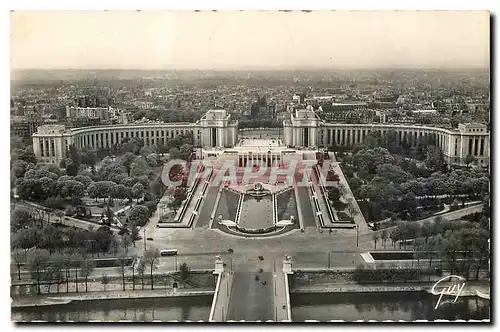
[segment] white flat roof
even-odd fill
[[[280,144],[279,140],[275,139],[261,139],[253,138],[255,139],[249,138],[245,138],[247,139],[241,139],[235,147],[267,147],[271,146],[276,147],[280,146]]]
[[[414,110],[411,112],[416,113],[434,113],[438,111],[434,110]]]

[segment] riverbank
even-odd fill
[[[190,290],[172,289],[164,290],[147,290],[125,291],[101,291],[73,294],[57,294],[33,296],[25,297],[13,298],[11,304],[11,308],[34,307],[60,305],[68,304],[74,301],[112,300],[114,299],[155,298],[185,297],[214,295],[214,290],[209,289],[199,290]]]
[[[299,286],[290,291],[291,294],[308,293],[365,293],[388,292],[420,292],[424,291],[430,293],[434,283],[427,283],[395,284],[376,284],[367,285],[357,284],[341,284],[337,283],[312,286]],[[476,283],[472,282],[467,284],[459,296],[473,297],[478,296],[482,298],[489,299],[490,289],[490,285],[483,283]]]

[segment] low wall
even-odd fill
[[[183,218],[188,207],[191,201],[193,195],[199,183],[200,179],[200,175],[203,171],[204,169],[204,165],[202,168],[198,170],[195,176],[195,178],[193,182],[189,187],[186,199],[183,203],[181,208],[174,219],[174,222],[180,222]]]
[[[291,291],[295,294],[306,293],[358,293],[381,292],[419,292],[428,290],[432,285],[423,286],[423,285],[379,285],[364,286],[355,284],[357,285],[333,286],[299,287]]]
[[[292,320],[291,308],[290,293],[289,277],[294,274],[285,273],[285,283],[286,297],[287,315],[287,320],[291,322]]]
[[[11,308],[19,308],[34,307],[49,306],[70,304],[71,302],[78,301],[112,300],[117,299],[148,298],[186,297],[201,296],[206,296],[213,295],[215,291],[181,291],[174,289],[166,291],[165,290],[155,291],[144,290],[119,292],[115,291],[111,292],[96,292],[80,293],[77,295],[71,295],[65,294],[62,296],[57,296],[54,294],[50,297],[48,296],[44,299],[38,299],[32,302],[28,301],[18,302],[14,300],[11,304]]]
[[[227,320],[227,316],[229,308],[230,295],[230,291],[232,286],[233,278],[233,274],[230,272],[224,272],[218,273],[217,282],[209,317],[209,322],[223,322]]]
[[[321,192],[321,194],[327,207],[328,212],[330,217],[332,221],[338,221],[338,218],[335,218],[335,214],[332,209],[328,200],[328,195],[325,189],[324,181],[318,169],[318,165],[317,165],[315,166],[314,167],[315,173],[318,179],[318,184],[320,188]]]
[[[215,314],[218,295],[221,287],[222,277],[222,273],[219,273],[217,277],[217,281],[213,299],[209,316],[209,322],[213,322],[215,321],[214,318]]]
[[[272,232],[276,229],[276,226],[274,225],[266,228],[256,229],[250,229],[238,226],[239,225],[236,225],[236,229],[241,232],[243,233],[250,234],[264,234]]]

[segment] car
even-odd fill
[[[66,220],[71,220],[67,217],[63,218]]]
[[[146,239],[149,241],[153,241],[153,238],[149,237]]]

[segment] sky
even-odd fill
[[[17,11],[11,13],[11,68],[64,69],[197,69],[201,70],[290,69],[441,68],[489,68],[490,54],[489,13],[485,11],[322,11],[300,12],[252,11],[199,12],[187,11]]]

